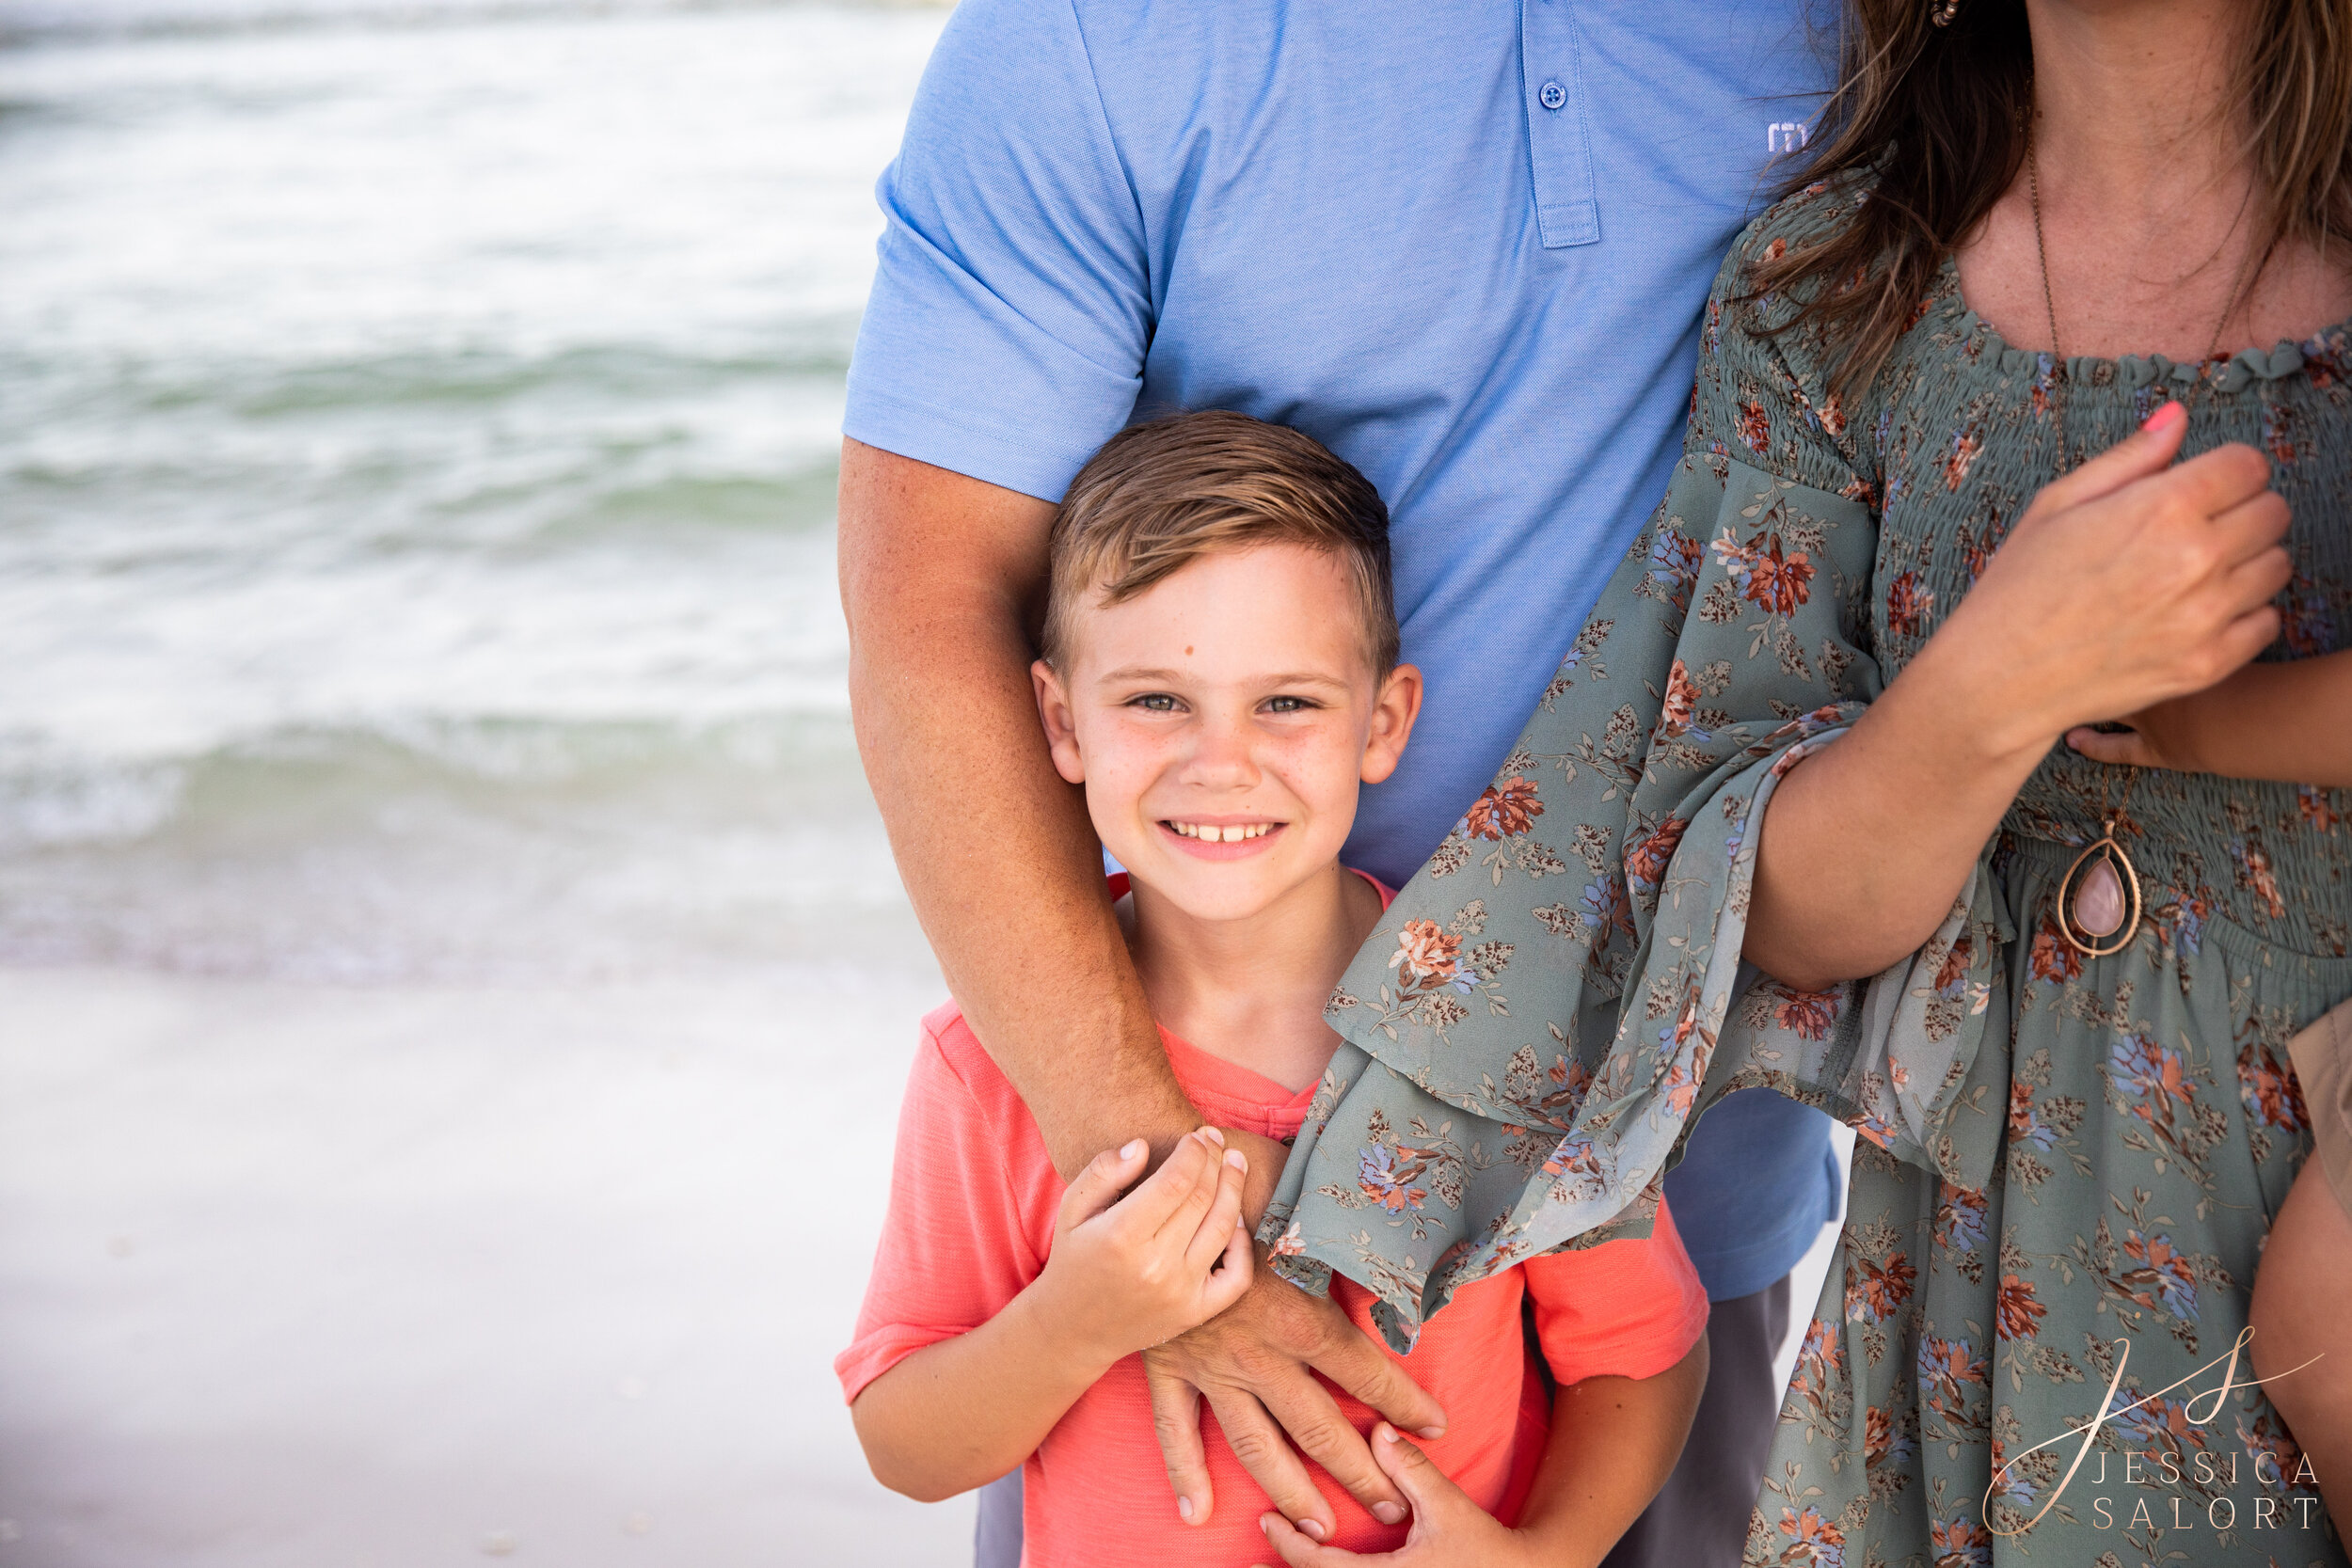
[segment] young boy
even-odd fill
[[[923,1500],[949,1497],[1024,1465],[1026,1564],[1335,1562],[1407,1546],[1416,1564],[1597,1563],[1673,1468],[1705,1380],[1707,1300],[1663,1208],[1651,1238],[1543,1257],[1466,1290],[1422,1334],[1409,1370],[1449,1416],[1423,1453],[1343,1394],[1338,1400],[1414,1510],[1409,1523],[1379,1520],[1318,1473],[1339,1526],[1321,1544],[1272,1513],[1210,1420],[1204,1423],[1214,1499],[1170,1499],[1138,1353],[1214,1316],[1246,1289],[1254,1261],[1239,1211],[1244,1158],[1204,1126],[1148,1177],[1142,1140],[1101,1155],[1065,1190],[1020,1099],[950,1005],[929,1017],[902,1110],[889,1215],[853,1344],[835,1360],[869,1464],[885,1485]],[[1177,1078],[1209,1121],[1286,1140],[1295,1133],[1336,1042],[1321,1006],[1391,895],[1338,862],[1362,784],[1391,773],[1418,713],[1420,672],[1399,662],[1383,503],[1360,474],[1305,436],[1230,413],[1202,413],[1130,429],[1108,442],[1073,482],[1053,530],[1050,600],[1035,686],[1051,754],[1124,872],[1111,887]],[[1520,1325],[1524,1298],[1558,1393],[1550,1395]],[[1334,1279],[1342,1305],[1369,1327],[1369,1293]]]

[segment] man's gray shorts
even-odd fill
[[[1661,1493],[1605,1560],[1602,1568],[1739,1568],[1785,1390],[1774,1381],[1775,1360],[1788,1325],[1790,1285],[1787,1276],[1760,1292],[1709,1306],[1709,1379],[1682,1456]],[[1022,1473],[1018,1469],[980,1491],[975,1538],[975,1568],[1018,1568],[1022,1547]]]

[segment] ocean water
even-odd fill
[[[358,981],[621,977],[773,966],[904,944],[910,927],[850,744],[830,524],[842,385],[880,223],[870,199],[942,13],[870,8],[574,7],[458,0],[0,0],[0,964],[107,964],[183,973]]]
[[[0,0],[0,1568],[414,1568],[509,1559],[566,1568],[954,1562],[969,1536],[969,1503],[918,1508],[867,1477],[828,1360],[846,1342],[879,1225],[898,1083],[939,980],[905,903],[850,738],[831,523],[843,382],[881,222],[872,201],[942,9],[526,0]]]

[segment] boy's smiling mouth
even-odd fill
[[[1174,839],[1184,851],[1198,858],[1225,860],[1252,854],[1263,848],[1287,825],[1279,821],[1214,822],[1193,819],[1160,819],[1156,825],[1163,833]]]

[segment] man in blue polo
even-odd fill
[[[1631,535],[1663,493],[1689,401],[1702,305],[1717,265],[1819,106],[1828,69],[1793,0],[964,0],[928,67],[899,156],[879,186],[888,228],[850,373],[839,525],[854,721],[904,881],[968,1019],[1030,1105],[1063,1172],[1140,1132],[1164,1148],[1198,1120],[1173,1084],[1108,905],[1084,809],[1046,758],[1027,675],[1054,501],[1092,450],[1129,421],[1177,409],[1232,408],[1306,430],[1362,469],[1390,504],[1405,655],[1426,673],[1427,703],[1402,768],[1364,796],[1348,861],[1401,884],[1499,766]],[[1788,1312],[1786,1275],[1836,1209],[1840,1182],[1823,1117],[1770,1093],[1734,1098],[1706,1117],[1668,1185],[1682,1234],[1712,1298],[1710,1384],[1681,1467],[1612,1561],[1736,1564],[1778,1406],[1771,1368]],[[1216,1507],[1200,1459],[1199,1400],[1274,1503],[1312,1536],[1331,1523],[1305,1465],[1317,1462],[1384,1519],[1403,1507],[1309,1366],[1409,1430],[1438,1430],[1444,1416],[1332,1307],[1262,1274],[1243,1304],[1150,1357],[1174,1509],[1196,1520]],[[1018,1558],[1018,1519],[1000,1484],[982,1501],[983,1568]],[[1284,1151],[1238,1132],[1261,1202]]]

